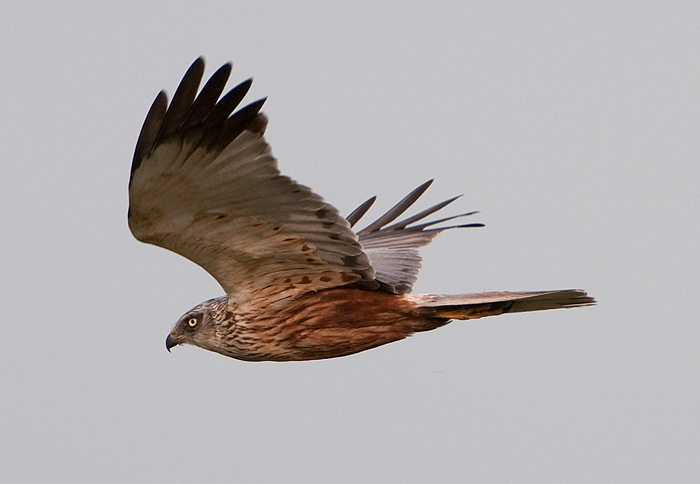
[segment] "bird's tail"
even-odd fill
[[[417,305],[424,310],[432,317],[466,320],[501,314],[509,312],[522,312],[595,305],[596,301],[583,290],[571,289],[567,290],[541,291],[535,292],[490,292],[456,295],[411,295],[418,296]]]

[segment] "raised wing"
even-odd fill
[[[383,290],[399,294],[409,293],[416,280],[422,261],[418,248],[427,245],[442,231],[454,228],[469,227],[482,227],[481,223],[462,224],[433,228],[434,225],[474,214],[475,212],[471,212],[413,225],[455,201],[459,196],[447,200],[392,225],[387,226],[403,213],[425,192],[433,181],[429,180],[414,190],[377,220],[358,232],[360,244],[368,255],[376,273],[376,278]],[[377,198],[372,197],[357,208],[346,218],[353,227],[369,209]]]
[[[204,61],[200,57],[192,65],[183,78],[169,106],[164,91],[157,96],[146,118],[136,147],[129,186],[129,227],[138,240],[164,247],[184,256],[206,269],[222,286],[230,298],[240,303],[266,304],[304,292],[351,284],[372,288],[378,287],[371,264],[346,220],[330,205],[309,189],[280,174],[270,148],[263,137],[267,121],[259,112],[264,100],[257,101],[232,114],[250,87],[251,80],[243,82],[219,99],[230,74],[232,65],[227,64],[216,72],[197,95],[204,70]]]

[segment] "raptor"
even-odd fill
[[[355,233],[352,229],[375,201],[372,197],[346,217],[310,189],[281,174],[264,135],[268,120],[261,112],[264,98],[236,110],[252,84],[245,80],[222,96],[232,68],[228,63],[215,72],[200,91],[205,63],[200,57],[189,68],[170,102],[163,91],[158,94],[148,113],[137,142],[130,174],[128,224],[134,236],[141,241],[169,249],[200,265],[220,283],[226,295],[203,302],[183,315],[166,338],[168,352],[175,345],[190,344],[240,360],[267,361],[309,360],[345,356],[405,338],[411,334],[441,327],[454,319],[466,320],[509,313],[593,305],[595,301],[580,289],[527,292],[487,292],[455,295],[410,294],[422,262],[418,250],[442,231],[454,228],[482,226],[477,223],[444,224],[473,213],[425,221],[457,198],[452,198],[404,219],[396,221],[428,188],[430,181],[417,188],[377,220]]]

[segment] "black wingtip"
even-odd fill
[[[188,69],[188,73],[190,70],[197,69],[203,69],[206,63],[205,58],[203,55],[201,55],[195,59]]]
[[[406,228],[407,226],[428,216],[438,211],[462,197],[462,195],[459,195],[444,201],[426,209],[415,215],[407,218],[403,220],[385,228],[387,230],[398,230]],[[470,215],[477,212],[471,212],[471,213],[459,215],[462,216]]]
[[[411,192],[373,223],[361,230],[358,235],[368,234],[381,229],[382,227],[391,222],[401,215],[405,211],[430,187],[434,180],[430,179],[422,184]]]
[[[195,126],[203,122],[206,117],[213,111],[224,89],[232,71],[232,63],[227,63],[222,66],[211,76],[197,96],[189,110],[186,118],[182,124],[183,128]]]
[[[130,179],[141,164],[142,160],[149,155],[158,138],[159,133],[167,112],[168,98],[166,92],[163,90],[158,94],[150,107],[141,129],[137,142],[131,168]]]
[[[375,202],[377,197],[373,196],[364,202],[349,214],[346,218],[352,228],[361,218],[362,218]]]
[[[160,92],[153,103],[145,120],[137,142],[132,163],[130,181],[141,164],[161,142],[176,133],[184,133],[190,130],[200,130],[202,143],[223,148],[247,128],[263,134],[266,124],[266,118],[257,116],[267,98],[258,100],[239,110],[234,112],[251,87],[252,78],[244,81],[229,91],[219,99],[232,72],[232,63],[223,64],[210,78],[198,94],[199,87],[203,77],[205,68],[205,59],[200,55],[188,68],[169,103],[165,91]]]
[[[151,106],[145,120],[138,138],[131,169],[131,179],[143,160],[149,155],[159,139],[176,129],[184,120],[190,110],[191,105],[195,97],[204,73],[205,63],[204,57],[200,56],[190,65],[177,88],[169,107],[167,93],[163,89],[157,96]]]
[[[256,125],[254,122],[267,98],[262,98],[242,108],[225,121],[224,125],[214,143],[222,148],[222,149],[246,129],[250,129],[259,132],[261,127]],[[261,128],[264,130],[264,126]]]
[[[204,74],[205,64],[203,57],[200,57],[194,61],[185,74],[174,94],[158,136],[162,138],[166,137],[181,127],[191,109],[196,96]]]

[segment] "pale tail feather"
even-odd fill
[[[415,295],[416,301],[420,307],[428,309],[433,317],[456,319],[473,319],[510,312],[520,312],[588,306],[596,304],[595,300],[582,290],[571,289],[564,290],[529,292],[490,292],[456,295]]]

